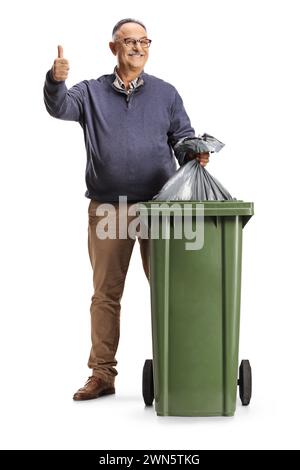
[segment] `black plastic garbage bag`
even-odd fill
[[[174,149],[177,155],[179,161],[183,161],[186,154],[199,153],[204,153],[208,152],[212,153],[214,152],[218,152],[226,145],[214,137],[206,133],[201,136],[197,137],[189,137],[181,139],[175,146]]]
[[[208,200],[230,200],[234,199],[218,180],[211,176],[207,170],[199,164],[197,160],[193,159],[179,168],[175,174],[168,180],[157,195],[152,199],[160,201],[189,200],[195,200],[199,201]],[[212,152],[216,152],[222,149],[224,144],[208,134],[204,134],[202,137],[188,138],[181,140],[175,147],[177,155],[182,151],[182,159],[186,154]]]

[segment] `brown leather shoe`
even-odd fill
[[[109,384],[105,382],[100,377],[94,376],[90,376],[85,385],[81,388],[77,390],[72,399],[77,401],[81,400],[85,400],[94,399],[104,395],[113,394],[116,392],[114,386]]]

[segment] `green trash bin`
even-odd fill
[[[172,201],[168,202],[150,201],[138,204],[138,211],[142,224],[148,227],[150,240],[150,277],[153,359],[146,360],[143,371],[143,397],[146,405],[151,405],[155,397],[155,409],[158,416],[231,416],[235,413],[237,384],[240,388],[240,395],[243,405],[248,405],[251,397],[251,368],[248,360],[243,360],[238,370],[242,244],[242,229],[253,214],[253,203],[235,201]],[[198,238],[203,238],[203,246],[197,249],[187,247],[190,242],[190,234],[198,231]],[[187,229],[189,240],[182,226]]]

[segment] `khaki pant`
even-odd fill
[[[99,376],[109,383],[114,383],[114,379],[117,374],[115,367],[117,362],[115,357],[119,341],[120,327],[120,313],[121,307],[120,303],[123,292],[125,280],[132,252],[136,238],[128,237],[124,239],[119,238],[120,210],[119,203],[111,204],[116,212],[116,239],[100,239],[96,232],[97,224],[107,218],[107,212],[103,215],[96,215],[97,208],[101,203],[91,199],[88,210],[89,217],[88,234],[88,246],[90,259],[93,271],[93,278],[94,292],[90,309],[91,317],[91,335],[92,345],[88,365],[93,371],[93,375]],[[142,262],[145,274],[149,280],[149,239],[138,238]],[[137,216],[129,216],[125,210],[125,218],[128,224]],[[133,205],[128,202],[128,207]]]

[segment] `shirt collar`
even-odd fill
[[[115,79],[113,85],[117,88],[128,93],[131,93],[133,90],[134,89],[144,84],[144,81],[142,77],[142,74],[135,79],[130,82],[129,83],[129,88],[127,91],[124,83],[120,77],[117,72],[117,67],[116,65],[114,69]]]

